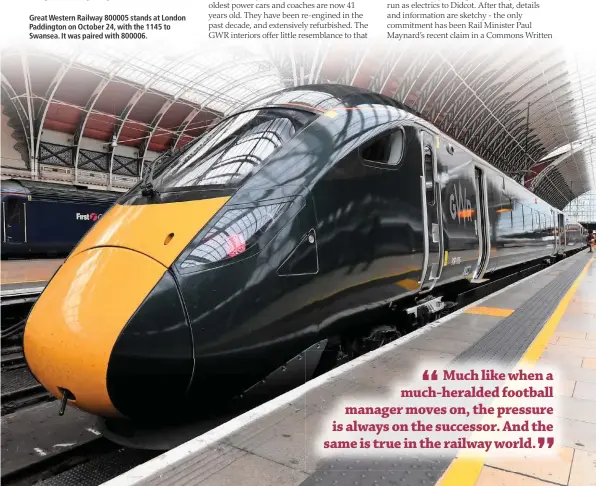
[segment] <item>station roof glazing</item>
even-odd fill
[[[564,208],[564,212],[576,220],[583,223],[596,223],[596,190],[591,190],[581,195],[570,203]]]
[[[9,112],[29,149],[39,159],[44,148],[43,129],[71,133],[75,148],[83,137],[102,141],[108,154],[106,164],[97,164],[96,170],[121,173],[117,151],[111,149],[110,141],[138,148],[137,167],[129,170],[131,176],[138,176],[146,162],[146,151],[159,152],[182,145],[197,137],[225,115],[265,95],[285,87],[327,82],[354,85],[387,95],[410,106],[433,124],[558,208],[563,208],[578,196],[596,188],[596,146],[594,142],[596,122],[596,64],[594,56],[537,43],[512,50],[502,44],[445,46],[433,50],[420,48],[420,43],[403,43],[396,49],[331,42],[290,48],[275,44],[249,49],[243,45],[160,53],[153,50],[95,49],[48,45],[45,50],[3,52],[2,75],[3,106],[15,105]],[[81,162],[78,149],[71,159],[58,162],[76,167]]]
[[[164,53],[141,49],[133,51],[113,48],[97,49],[87,48],[80,50],[76,47],[65,45],[60,47],[48,49],[45,53],[71,60],[75,63],[131,82],[140,87],[168,95],[174,99],[202,106],[211,111],[219,113],[226,113],[236,108],[246,100],[261,96],[281,87],[279,75],[275,67],[265,59],[256,56],[246,49],[239,47],[231,47],[207,50],[199,53],[195,51],[179,51],[175,53]]]

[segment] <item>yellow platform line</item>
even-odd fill
[[[594,259],[594,255],[586,264],[582,271],[570,288],[561,300],[553,313],[519,361],[518,366],[523,366],[527,367],[534,366],[546,348],[549,342],[574,295],[592,263]],[[437,483],[437,486],[474,486],[477,481],[484,466],[484,459],[481,457],[473,457],[457,456]]]
[[[492,307],[487,307],[478,306],[467,309],[464,313],[468,314],[483,315],[499,317],[508,317],[516,310],[512,309],[508,309]]]
[[[45,283],[49,281],[49,276],[47,279],[41,280],[23,280],[19,279],[17,280],[2,280],[0,281],[0,285],[22,284],[31,283]]]
[[[411,290],[410,291],[418,289],[420,285],[416,280],[412,279],[403,279],[397,282],[396,283],[396,284],[407,290]]]

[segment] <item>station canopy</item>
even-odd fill
[[[24,159],[23,170],[43,175],[46,165],[71,169],[70,176],[79,182],[93,172],[104,174],[106,187],[130,187],[158,154],[196,139],[223,117],[262,96],[285,87],[319,83],[336,83],[354,85],[385,94],[406,104],[430,122],[554,206],[563,209],[581,195],[596,188],[596,132],[596,63],[593,55],[572,51],[539,42],[512,49],[506,44],[447,44],[438,48],[421,48],[418,42],[403,42],[393,47],[360,43],[318,42],[291,46],[273,43],[254,48],[248,43],[205,46],[201,49],[170,51],[61,47],[58,42],[41,50],[6,49],[2,54],[2,107]]]

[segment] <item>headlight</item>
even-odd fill
[[[180,264],[180,268],[184,269],[201,267],[208,268],[224,263],[241,255],[248,256],[258,250],[257,243],[261,237],[281,215],[291,203],[277,203],[245,208],[231,209],[222,214],[216,222],[209,224],[210,228],[204,236],[200,237],[199,243],[189,252]]]

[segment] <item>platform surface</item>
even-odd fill
[[[171,485],[186,484],[216,486],[238,485],[249,486],[397,485],[492,486],[543,485],[596,486],[596,268],[592,254],[583,251],[405,337],[351,362],[138,467],[107,483],[111,486],[136,484],[151,485]],[[513,366],[531,350],[537,362],[555,365],[562,375],[564,385],[559,390],[562,406],[557,409],[563,431],[556,460],[545,461],[521,457],[515,461],[482,462],[461,474],[462,460],[455,458],[457,450],[433,459],[400,455],[398,450],[391,451],[384,457],[364,460],[344,459],[320,460],[314,454],[314,442],[323,424],[329,424],[328,414],[339,399],[368,397],[385,393],[396,379],[407,381],[421,361],[434,361],[445,366],[486,361]]]
[[[3,296],[8,296],[26,293],[29,291],[39,292],[44,287],[60,266],[65,259],[34,259],[32,260],[4,260],[0,263],[1,267],[0,278],[0,291]]]

